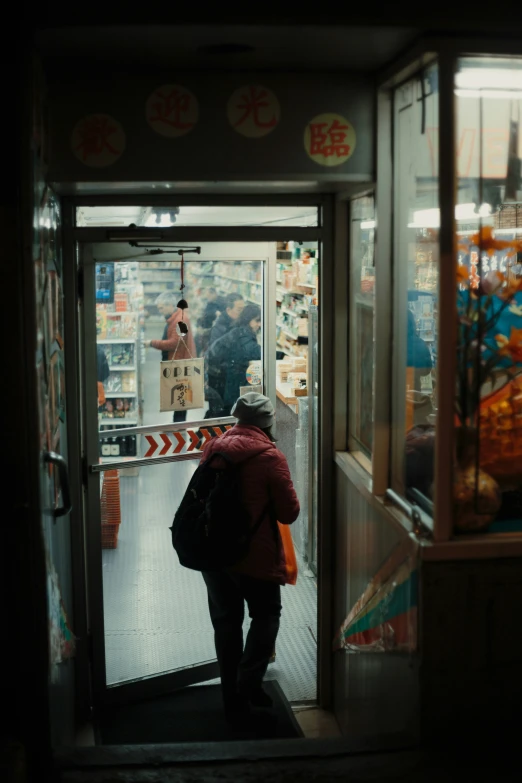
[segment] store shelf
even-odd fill
[[[298,340],[298,335],[295,335],[286,329],[282,324],[278,322],[277,324],[275,325],[281,329],[281,332],[285,334],[293,340],[296,341]]]
[[[121,418],[101,418],[99,422],[99,426],[120,426],[124,427],[131,426],[137,426],[139,420],[125,417]]]
[[[117,391],[119,392],[105,392],[105,397],[108,398],[126,398],[135,397],[137,396],[137,392]]]
[[[102,338],[104,339],[97,338],[97,344],[127,344],[136,342],[137,338]]]
[[[299,287],[306,288],[314,290],[316,289],[316,287],[315,285],[297,282],[297,284]]]
[[[112,365],[108,367],[110,371],[130,371],[128,372],[136,371],[136,366],[122,365],[118,365],[112,366]]]
[[[304,308],[297,312],[288,308],[284,307],[281,307],[281,312],[284,313],[288,314],[294,317],[307,317],[307,312]]]
[[[302,291],[300,291],[293,289],[288,289],[278,286],[276,290],[277,295],[283,296],[288,295],[294,295],[303,296],[307,295]]]

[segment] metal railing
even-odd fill
[[[222,417],[224,418],[209,419],[187,422],[175,422],[158,425],[132,427],[109,431],[101,429],[98,434],[101,441],[111,438],[159,433],[179,432],[186,430],[207,430],[235,424],[237,420],[233,417]],[[89,469],[93,473],[102,473],[110,470],[125,469],[143,466],[147,466],[200,459],[203,451],[196,449],[187,453],[180,454],[162,455],[147,457],[132,457],[121,459],[116,459],[91,465]]]

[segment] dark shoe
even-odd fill
[[[271,698],[264,690],[262,686],[246,691],[243,694],[250,705],[257,708],[268,709],[272,708],[273,702]]]

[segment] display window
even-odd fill
[[[473,57],[458,60],[455,78],[456,121],[456,256],[458,333],[457,338],[455,410],[456,469],[454,475],[454,525],[456,534],[484,532],[520,532],[522,528],[522,193],[521,170],[522,148],[522,58]]]
[[[438,145],[439,122],[438,66],[434,65],[417,77],[400,86],[394,93],[394,238],[392,352],[392,419],[391,488],[413,502],[430,509],[433,500],[434,456],[436,433],[436,377],[438,342],[439,219]]]

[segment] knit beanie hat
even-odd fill
[[[270,399],[261,394],[254,392],[248,392],[237,400],[231,411],[231,415],[235,417],[243,424],[256,426],[262,429],[270,427],[274,424],[275,412]]]

